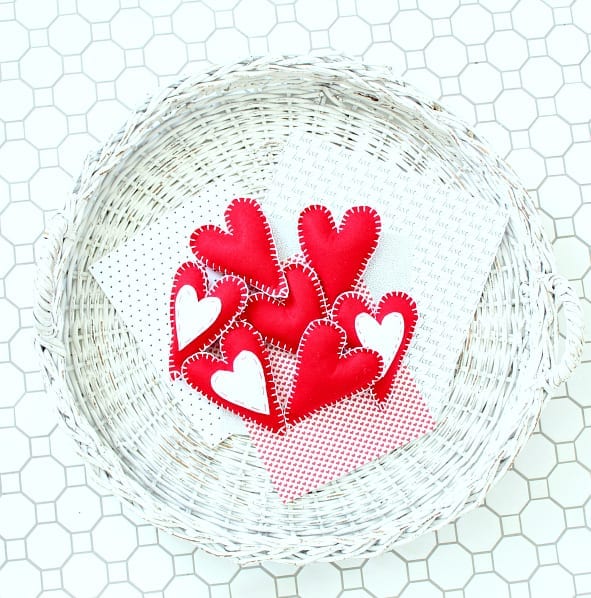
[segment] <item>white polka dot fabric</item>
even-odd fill
[[[210,402],[207,398],[189,387],[182,379],[171,381],[169,373],[170,314],[170,294],[175,273],[181,264],[195,258],[189,246],[190,235],[198,225],[211,223],[223,225],[223,214],[233,190],[212,187],[196,197],[190,198],[177,209],[172,211],[91,266],[91,271],[166,383],[171,385],[172,395],[191,419],[195,428],[206,442],[214,446],[233,433],[246,434],[246,430],[240,418]]]

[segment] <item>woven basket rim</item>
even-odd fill
[[[144,518],[179,536],[200,542],[204,549],[216,554],[232,554],[245,561],[269,558],[299,561],[378,553],[402,541],[409,541],[425,531],[441,527],[481,501],[491,484],[506,471],[536,424],[547,388],[565,378],[576,365],[582,343],[582,330],[578,329],[578,304],[562,278],[556,276],[550,248],[535,220],[535,209],[513,171],[491,151],[466,124],[407,84],[396,80],[388,68],[368,66],[347,56],[326,56],[267,57],[245,60],[179,79],[156,94],[130,116],[126,124],[86,160],[71,197],[62,213],[56,217],[47,235],[46,256],[40,265],[37,302],[35,309],[38,345],[47,386],[55,394],[61,419],[78,444],[82,454],[106,487],[134,505]],[[120,463],[117,454],[91,425],[80,407],[81,399],[66,367],[70,347],[67,336],[68,315],[68,295],[72,290],[70,265],[76,245],[77,230],[86,205],[92,202],[103,179],[136,151],[142,135],[147,135],[178,106],[179,99],[191,97],[194,102],[224,86],[227,91],[234,85],[238,88],[258,75],[297,70],[299,76],[337,77],[342,84],[345,75],[377,95],[388,94],[388,100],[397,101],[428,125],[444,130],[456,140],[458,147],[470,148],[490,170],[489,175],[497,177],[513,190],[523,216],[522,226],[524,261],[539,262],[540,272],[531,274],[523,290],[532,307],[538,308],[528,326],[542,328],[540,345],[532,349],[540,358],[540,369],[531,385],[532,398],[523,422],[516,427],[502,454],[497,455],[484,479],[444,515],[434,512],[423,516],[423,524],[403,535],[393,522],[383,521],[352,539],[345,534],[326,534],[308,539],[278,532],[275,538],[269,529],[259,535],[263,548],[256,546],[257,534],[248,534],[236,541],[229,535],[220,541],[220,529],[204,521],[201,530],[183,529],[179,521],[171,521],[160,515],[162,506]],[[571,331],[565,358],[558,364],[554,355],[558,332],[556,325],[558,299],[566,306]],[[540,381],[548,378],[546,388]]]

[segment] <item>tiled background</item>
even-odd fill
[[[115,498],[100,492],[88,478],[69,440],[59,428],[39,376],[31,341],[34,259],[46,221],[62,203],[85,155],[118,126],[147,92],[208,62],[225,61],[248,54],[295,52],[333,48],[392,66],[396,72],[440,100],[477,128],[516,169],[540,206],[543,225],[554,246],[559,270],[570,279],[582,299],[590,323],[591,278],[589,248],[591,241],[591,53],[591,2],[587,0],[301,0],[210,0],[204,3],[169,0],[0,0],[0,347],[0,598],[85,598],[312,597],[497,598],[561,598],[591,596],[591,345],[588,325],[585,362],[549,403],[538,428],[511,470],[491,492],[485,505],[445,528],[379,558],[295,567],[269,563],[241,569],[231,561],[212,558],[134,518]]]

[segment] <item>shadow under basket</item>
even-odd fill
[[[463,123],[385,70],[335,56],[252,59],[183,79],[162,90],[132,115],[124,127],[87,160],[71,198],[47,231],[46,255],[40,262],[35,314],[43,371],[61,417],[88,464],[109,490],[130,503],[143,518],[164,530],[197,543],[204,550],[250,562],[269,559],[296,562],[374,555],[444,525],[482,502],[488,489],[507,469],[535,426],[547,392],[567,378],[579,359],[582,343],[582,318],[578,300],[564,279],[556,275],[550,248],[541,231],[532,202],[512,171]],[[452,388],[433,432],[287,505],[280,503],[249,438],[235,434],[213,449],[204,443],[144,355],[88,269],[91,264],[216,180],[239,185],[254,196],[266,190],[274,164],[290,132],[296,129],[322,136],[324,140],[437,177],[440,184],[509,209],[508,225],[458,361]],[[558,310],[562,306],[565,336],[558,358]]]

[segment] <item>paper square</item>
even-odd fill
[[[447,186],[425,171],[419,174],[410,169],[404,170],[395,162],[381,161],[362,151],[353,152],[324,141],[318,136],[297,131],[291,137],[280,156],[271,184],[262,204],[273,229],[281,230],[280,256],[298,246],[296,226],[286,227],[284,222],[296,222],[299,212],[314,201],[330,208],[337,223],[348,208],[354,205],[368,205],[378,210],[383,224],[377,251],[371,259],[363,278],[376,302],[386,292],[394,290],[406,292],[416,301],[419,313],[418,324],[404,361],[436,420],[449,395],[457,360],[507,224],[507,210]]]
[[[326,484],[357,468],[398,448],[432,430],[435,423],[412,377],[406,368],[401,368],[395,379],[392,393],[381,407],[368,391],[340,402],[309,417],[291,428],[282,436],[252,422],[247,423],[250,434],[260,456],[282,501],[286,503]]]
[[[171,381],[169,373],[169,353],[170,331],[169,299],[173,278],[178,267],[187,260],[195,260],[188,243],[190,235],[198,225],[213,223],[221,226],[224,222],[223,213],[232,196],[231,192],[214,186],[203,191],[200,195],[189,199],[178,208],[170,212],[92,265],[90,270],[163,379],[170,385],[173,396],[180,406],[191,419],[196,430],[209,445],[214,446],[232,434],[247,434],[247,430],[239,417],[217,406],[191,388],[182,380]]]

